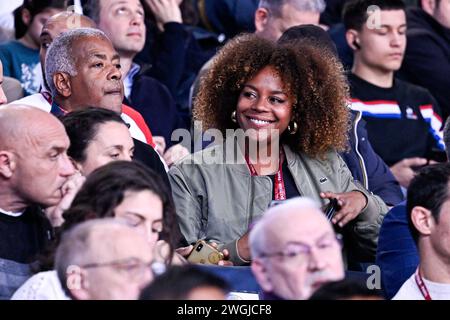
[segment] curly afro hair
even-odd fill
[[[202,122],[204,130],[215,128],[220,130],[225,135],[225,129],[237,129],[238,125],[231,120],[231,113],[236,110],[238,98],[245,83],[251,79],[260,71],[267,66],[273,67],[285,85],[285,89],[297,103],[293,106],[293,116],[291,120],[297,122],[299,130],[293,136],[284,131],[281,137],[281,142],[290,146],[292,150],[304,153],[311,157],[318,157],[323,158],[329,150],[343,151],[347,149],[347,140],[350,123],[350,115],[347,106],[349,99],[349,93],[348,84],[341,64],[331,52],[324,50],[305,40],[283,44],[277,44],[259,37],[253,34],[243,34],[230,41],[222,48],[214,59],[211,68],[201,80],[199,92],[194,103],[194,118]]]

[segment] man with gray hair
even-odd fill
[[[55,268],[62,286],[69,297],[79,300],[136,300],[139,296],[140,292],[153,278],[151,267],[153,258],[152,249],[147,239],[131,227],[112,218],[87,221],[75,226],[64,234],[56,252],[55,261]]]
[[[249,241],[252,260],[251,269],[263,291],[262,299],[306,300],[324,283],[344,279],[344,268],[340,245],[332,226],[316,203],[308,198],[293,198],[269,209],[250,231]]]
[[[71,12],[63,12],[49,18],[44,25],[40,35],[41,46],[40,51],[40,60],[44,77],[45,79],[45,60],[48,48],[57,36],[67,31],[82,28],[96,28],[95,22],[86,16]],[[141,115],[131,108],[124,105],[121,116],[129,125],[130,132],[133,137],[143,142],[151,144],[152,140],[151,134]],[[11,104],[24,104],[34,106],[50,113],[52,106],[53,98],[47,83],[44,80],[44,85],[40,93],[34,94],[13,102]]]
[[[326,5],[324,0],[261,0],[255,14],[254,20],[256,29],[255,33],[265,38],[276,41],[288,28],[298,25],[309,24],[318,25],[319,23],[320,14],[325,10]]]

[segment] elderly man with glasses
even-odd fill
[[[294,198],[269,209],[251,230],[249,239],[252,262],[251,268],[263,292],[261,299],[307,300],[323,283],[344,279],[344,268],[339,238],[335,234],[332,226],[316,203],[307,198]]]

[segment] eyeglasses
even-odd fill
[[[94,263],[86,264],[80,267],[87,269],[94,268],[111,267],[121,273],[125,273],[131,281],[138,281],[144,278],[147,271],[150,270],[153,276],[153,271],[154,261],[145,262],[138,258],[132,258],[124,259],[107,262],[101,263]]]
[[[270,258],[277,257],[286,258],[292,260],[296,259],[300,264],[302,264],[310,261],[313,248],[321,255],[325,256],[331,252],[329,251],[337,247],[342,248],[342,236],[338,234],[339,235],[327,237],[318,240],[316,244],[312,246],[301,242],[288,242],[285,248],[281,251],[274,252],[268,253],[263,253],[258,256],[261,258]]]

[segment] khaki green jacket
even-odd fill
[[[169,176],[181,231],[188,242],[193,243],[200,239],[213,240],[229,250],[231,260],[237,265],[243,264],[236,251],[236,242],[248,229],[251,223],[261,217],[271,202],[273,193],[273,185],[269,176],[252,176],[241,152],[235,150],[237,164],[223,164],[227,154],[225,144],[218,144],[184,158],[170,169]],[[327,161],[310,158],[304,154],[294,153],[289,147],[284,146],[287,164],[300,194],[311,198],[324,205],[327,201],[320,198],[320,192],[346,192],[358,190],[364,193],[368,199],[368,204],[358,216],[344,228],[352,237],[352,254],[366,260],[372,260],[375,256],[380,225],[388,209],[382,200],[365,189],[355,181],[345,163],[336,152],[327,153]]]

